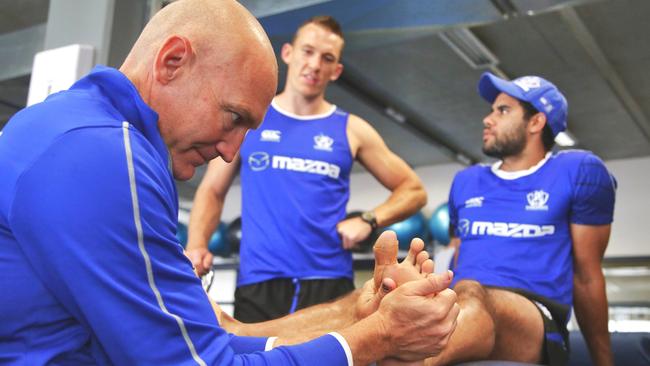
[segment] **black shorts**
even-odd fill
[[[545,297],[521,289],[491,286],[486,287],[502,289],[522,295],[531,301],[538,309],[544,322],[544,340],[542,352],[542,363],[546,365],[557,366],[562,366],[567,365],[569,358],[569,333],[567,327],[571,309],[570,306],[556,302]]]
[[[281,278],[239,287],[235,290],[235,303],[234,316],[237,320],[247,323],[264,321],[278,318],[303,308],[333,300],[354,290],[354,284],[352,280],[347,278],[329,279],[316,279],[302,280],[287,278]]]

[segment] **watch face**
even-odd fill
[[[370,223],[374,223],[375,219],[375,215],[373,211],[367,211],[362,214],[361,218],[365,221]]]

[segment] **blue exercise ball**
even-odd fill
[[[435,209],[428,223],[429,229],[432,236],[437,242],[443,245],[448,245],[450,241],[449,230],[449,226],[450,220],[449,216],[448,203],[443,203]]]
[[[180,222],[178,222],[177,226],[176,237],[178,241],[184,249],[186,247],[188,238],[188,229],[186,225]]]
[[[399,243],[400,250],[408,250],[410,246],[410,242],[415,238],[420,238],[426,242],[428,236],[425,217],[420,211],[414,215],[402,221],[393,224],[385,228],[384,230],[391,230],[396,233]]]
[[[242,235],[242,224],[241,217],[238,217],[229,224],[227,226],[226,240],[227,240],[231,253],[239,253],[240,246]]]
[[[211,237],[208,246],[209,251],[214,255],[219,256],[225,257],[230,255],[230,247],[227,238],[227,225],[221,222]]]

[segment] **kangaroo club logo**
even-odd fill
[[[528,205],[526,206],[526,210],[548,210],[547,202],[549,198],[549,194],[542,190],[537,190],[527,194],[526,199],[527,197]]]
[[[334,142],[334,140],[330,137],[321,133],[321,134],[314,136],[314,149],[318,150],[327,151],[332,151],[332,146]]]

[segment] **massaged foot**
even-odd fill
[[[376,264],[373,281],[375,286],[375,290],[378,290],[383,278],[390,278],[394,280],[396,286],[422,277],[434,271],[434,264],[427,253],[424,249],[425,244],[421,239],[416,238],[411,241],[410,247],[407,256],[401,263],[397,264],[398,241],[394,232],[384,232],[378,239],[373,248]],[[414,366],[423,365],[423,361],[407,362],[395,359],[386,359],[379,362],[377,366]],[[390,291],[388,288],[383,291]]]
[[[373,248],[375,259],[375,267],[373,279],[375,290],[378,290],[382,283],[382,279],[387,278],[391,278],[397,286],[410,281],[424,277],[428,274],[433,272],[434,268],[434,262],[429,258],[429,254],[424,250],[425,244],[420,238],[416,238],[411,241],[410,247],[407,255],[401,263],[397,263],[397,256],[399,244],[395,233],[391,231],[385,231],[378,238]]]
[[[395,233],[391,231],[386,231],[379,236],[373,248],[375,256],[375,266],[373,278],[364,284],[356,306],[358,320],[364,318],[376,310],[382,298],[399,285],[418,278],[423,278],[428,274],[432,273],[434,268],[433,263],[428,254],[424,249],[424,242],[420,239],[413,239],[407,257],[399,264],[397,260],[398,248],[398,241]]]

